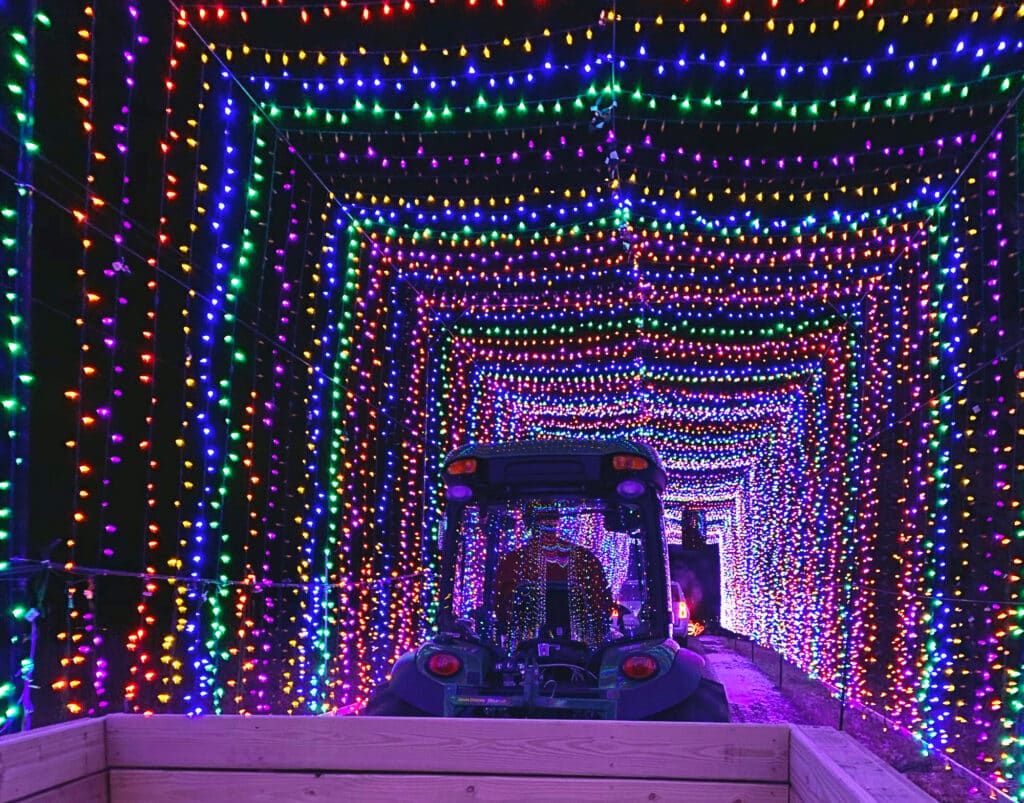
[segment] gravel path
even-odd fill
[[[733,722],[785,723],[838,726],[839,705],[826,688],[787,663],[783,667],[783,689],[779,689],[778,656],[766,647],[755,647],[756,659],[752,661],[749,642],[735,642],[722,636],[704,634],[698,638],[691,638],[689,647],[704,656],[707,662],[705,674],[725,685]],[[980,786],[971,778],[951,771],[938,759],[923,756],[918,745],[901,733],[848,707],[843,730],[942,803],[970,803],[992,799],[985,788]]]
[[[706,674],[725,685],[733,722],[784,723],[808,724],[782,694],[773,680],[768,677],[750,660],[732,649],[723,637],[703,635],[694,647],[702,653],[707,661]]]

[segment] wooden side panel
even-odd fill
[[[521,775],[566,775],[624,778],[789,782],[788,725],[648,722],[435,719],[356,717],[206,717],[113,715],[108,718],[108,756],[110,768],[143,768],[296,770]]]
[[[57,725],[3,738],[0,742],[0,800],[7,801],[28,797],[81,778],[102,772],[107,766],[105,747],[105,719],[91,719]]]
[[[800,796],[796,789],[790,786],[790,792],[789,803],[815,803],[815,801],[805,799]]]
[[[585,800],[589,803],[648,803],[652,800],[684,800],[690,803],[788,803],[788,787],[784,784],[690,781],[535,777],[478,775],[368,774],[336,774],[183,771],[153,770],[111,770],[111,803],[179,803],[184,800],[194,803],[222,803],[226,800],[244,800],[248,803],[271,803],[324,801],[414,800],[418,803],[447,803],[451,801],[472,801],[476,803],[534,800]]]
[[[104,771],[77,780],[24,799],[22,803],[109,803],[108,790],[108,773]]]
[[[828,800],[837,803],[924,803],[934,799],[846,734],[829,727],[803,726],[792,725],[790,755],[791,767],[790,774],[794,800]]]

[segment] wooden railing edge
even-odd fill
[[[444,772],[460,774],[559,775],[576,774],[616,778],[637,777],[779,782],[788,783],[788,728],[783,724],[713,723],[682,728],[668,722],[613,722],[561,720],[504,720],[345,717],[347,728],[331,717],[208,717],[196,719],[173,715],[158,720],[116,715],[109,721],[108,754],[110,768],[142,768],[153,765],[149,755],[159,750],[165,767],[180,769],[274,769],[283,771]],[[288,748],[304,739],[302,751]]]
[[[247,769],[229,760],[230,732],[242,719],[248,723],[238,742],[253,737],[260,752],[248,763],[281,772],[305,773],[312,768],[275,753],[283,738],[302,731],[299,720],[315,721],[331,718],[281,717],[274,724],[264,717],[208,717],[195,729],[185,723],[198,721],[175,715],[114,714],[56,725],[0,739],[0,800],[45,799],[65,786],[91,778],[90,789],[106,788],[112,769],[156,769],[193,766],[211,771]],[[662,777],[666,780],[781,783],[789,785],[794,801],[820,799],[820,795],[850,803],[889,799],[909,803],[933,799],[850,735],[830,727],[776,723],[772,741],[761,723],[749,723],[762,726],[753,745],[737,740],[735,770],[722,761],[715,772],[702,775],[689,769],[677,776],[668,768]],[[572,777],[572,772],[559,769],[573,765],[573,753],[556,763],[560,732],[587,743],[592,734],[583,722],[535,720],[530,723],[548,727],[535,747],[545,761],[537,776]],[[655,726],[648,735],[643,728],[624,731],[632,736],[619,740],[613,729],[604,728],[604,737],[621,742],[622,753],[608,757],[602,776],[628,778],[619,767],[633,745],[655,744],[656,731],[672,723],[650,723]],[[412,727],[409,720],[374,721],[364,720],[351,731],[397,739],[400,745],[407,726],[413,730],[407,744],[414,744],[437,725]],[[456,775],[494,774],[494,761],[485,756],[480,760],[463,758],[449,765],[444,762],[431,771]],[[695,730],[687,728],[666,752],[669,765],[683,752],[701,747]],[[520,724],[500,730],[492,743],[482,745],[482,753],[492,753],[512,734],[529,734],[530,729],[520,720]],[[199,746],[222,744],[196,764],[186,743],[195,740]],[[424,771],[416,762],[395,761],[390,771],[400,775]],[[761,769],[751,774],[744,751],[761,750]],[[476,720],[476,730],[467,730],[467,754],[473,750],[473,737],[488,731]],[[313,741],[335,729],[327,724],[311,727]],[[360,771],[341,762],[334,767],[321,766],[327,772]],[[784,760],[785,773],[772,769],[772,757]],[[264,741],[267,731],[259,731],[260,723],[279,733]],[[388,773],[387,762],[373,765],[371,771]],[[323,756],[340,745],[320,745]],[[709,753],[723,752],[723,742],[709,748]],[[466,720],[449,732],[466,731]],[[598,759],[587,771],[602,770]],[[530,777],[524,766],[512,771]],[[552,729],[552,722],[569,723]],[[646,756],[648,763],[663,756]],[[888,797],[877,795],[880,788]]]
[[[878,801],[897,803],[927,803],[934,799],[879,756],[845,732],[828,726],[813,726],[790,724],[790,785],[795,801],[829,800],[838,803],[872,803]]]
[[[0,800],[29,800],[38,799],[90,777],[106,774],[108,767],[106,717],[96,717],[62,723],[22,733],[13,734],[0,740]]]

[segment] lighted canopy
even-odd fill
[[[77,238],[41,294],[69,317],[74,346],[45,347],[60,368],[37,382],[32,404],[53,412],[34,442],[63,442],[69,463],[23,521],[50,521],[60,539],[31,525],[1,557],[35,574],[22,599],[41,588],[39,557],[52,558],[48,587],[61,593],[40,657],[50,719],[115,710],[206,713],[331,712],[356,707],[430,622],[440,510],[438,462],[451,447],[472,440],[599,434],[644,439],[660,451],[669,473],[668,516],[703,510],[719,541],[724,625],[753,638],[1012,795],[1020,796],[1024,528],[1020,518],[1022,350],[1020,156],[1024,48],[1019,7],[859,2],[810,9],[802,3],[658,2],[310,2],[258,2],[78,9],[71,27],[41,35],[38,47],[72,54],[52,91],[77,97],[75,107],[38,107],[75,130],[75,143],[43,141],[34,166],[50,181],[45,211]],[[4,377],[12,430],[25,427],[20,368]],[[12,728],[22,716],[18,675],[6,689]],[[4,75],[33,68],[15,38]],[[14,354],[25,342],[11,316],[8,346]],[[5,199],[4,227],[27,212]],[[26,652],[29,623],[13,623]]]

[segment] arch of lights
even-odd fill
[[[463,441],[585,433],[643,438],[660,450],[669,472],[668,508],[702,508],[721,528],[723,620],[1013,795],[1021,797],[1024,528],[1021,521],[1022,345],[1020,186],[1021,8],[839,3],[812,16],[802,6],[773,2],[756,12],[721,3],[614,4],[597,15],[572,4],[495,3],[275,2],[100,9],[85,1],[72,28],[75,106],[79,175],[35,199],[76,233],[64,281],[76,346],[55,375],[35,382],[31,404],[63,403],[54,418],[70,464],[58,472],[64,529],[48,572],[63,594],[43,633],[57,646],[40,665],[52,719],[118,710],[203,713],[337,712],[356,707],[430,623],[439,514],[438,462]],[[36,138],[25,88],[50,29],[45,13],[7,43],[2,69],[16,100],[3,119],[46,178],[59,146]],[[2,187],[6,294],[25,305],[25,205],[13,180]],[[1,562],[31,572],[17,487],[28,481],[14,469],[0,490]],[[18,458],[33,373],[20,362],[2,381],[12,462]],[[31,585],[8,586],[14,642],[25,648]],[[10,728],[24,717],[18,666],[2,689]],[[7,348],[17,357],[28,340],[16,311],[5,320]]]

